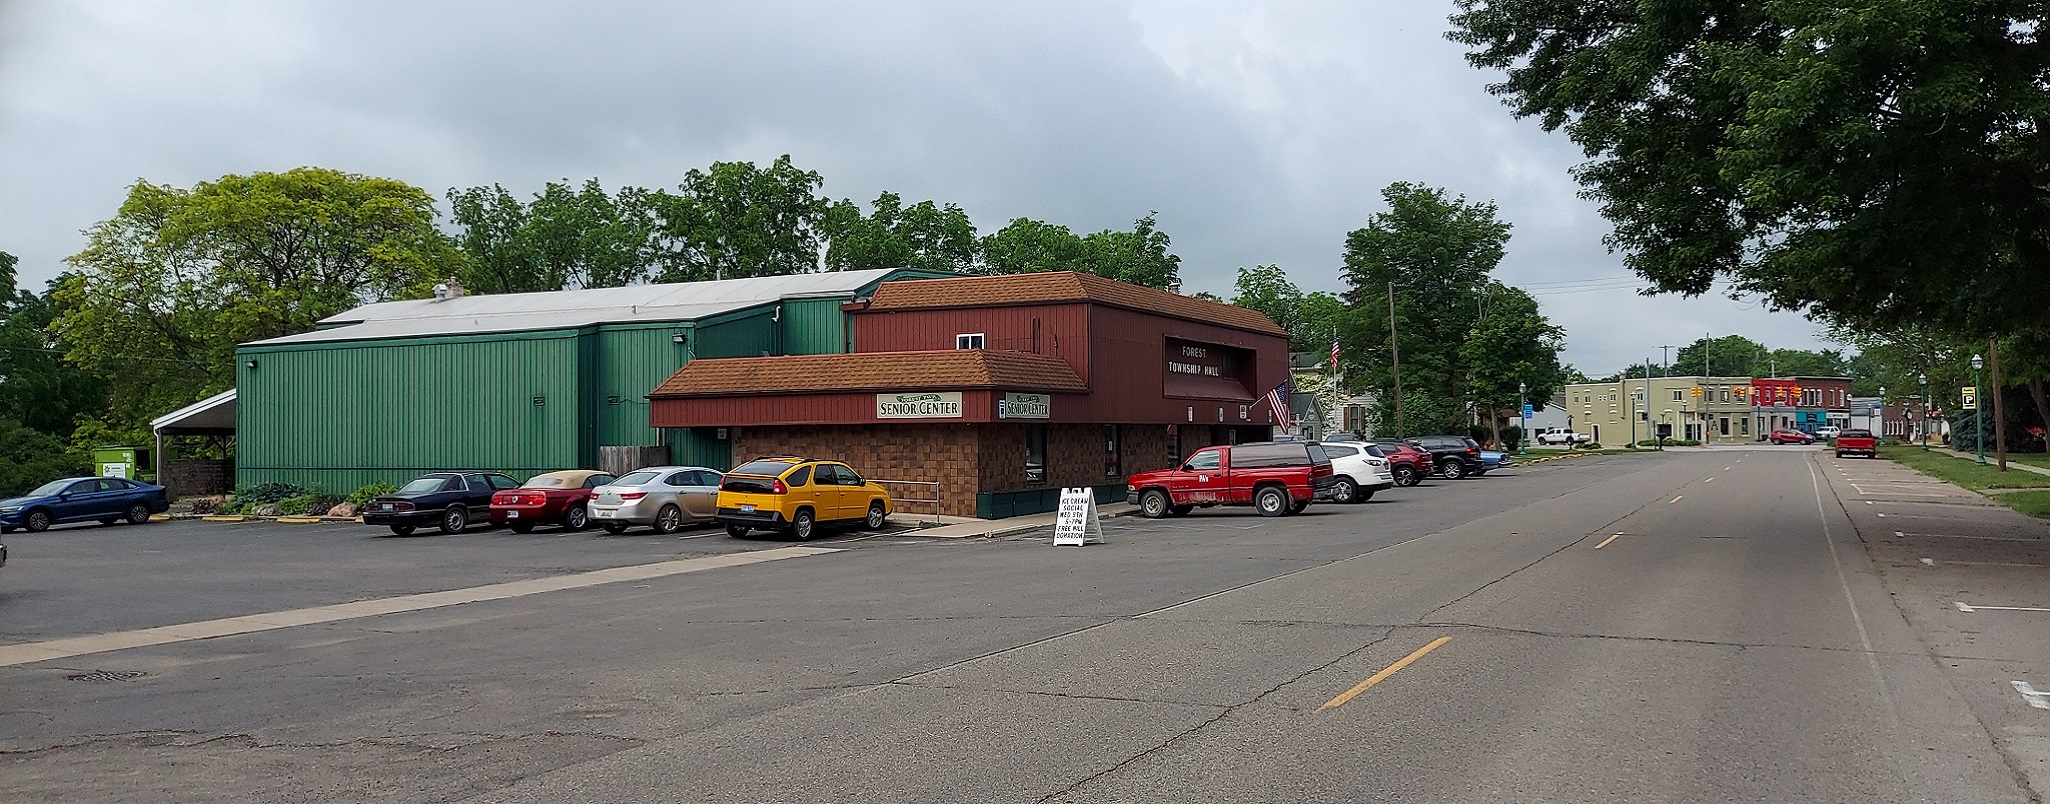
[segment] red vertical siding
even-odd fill
[[[855,352],[917,351],[955,348],[956,334],[983,333],[989,350],[1034,353],[1062,358],[1088,383],[1089,349],[1088,305],[1064,304],[987,308],[864,312],[851,316]]]

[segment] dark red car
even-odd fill
[[[489,516],[493,523],[507,526],[517,533],[526,533],[543,524],[558,524],[570,530],[582,530],[589,525],[588,501],[594,489],[612,483],[615,479],[607,473],[587,470],[567,470],[536,475],[516,489],[496,492],[492,497]]]
[[[1391,462],[1390,468],[1397,486],[1405,487],[1416,485],[1436,471],[1435,465],[1429,452],[1415,446],[1398,442],[1384,441],[1374,443],[1380,454]]]
[[[1806,445],[1816,442],[1816,437],[1811,434],[1799,430],[1787,429],[1781,429],[1770,432],[1768,439],[1772,444],[1777,445],[1790,443]]]

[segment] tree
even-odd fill
[[[1459,0],[1450,38],[1470,46],[1469,62],[1508,74],[1493,88],[1520,117],[1537,116],[1546,130],[1563,129],[1593,159],[1575,172],[1615,227],[1610,243],[1660,292],[1706,293],[1719,281],[1778,307],[1884,326],[1909,321],[1980,338],[2050,324],[2049,150],[2041,146],[2050,111],[2050,83],[2044,82],[2046,5],[2018,0],[1916,0],[1850,4],[1821,0],[1749,3],[1666,0]]]
[[[1566,376],[1557,356],[1564,346],[1565,332],[1542,314],[1535,299],[1522,290],[1491,282],[1486,292],[1488,299],[1484,314],[1468,332],[1460,348],[1460,360],[1469,372],[1470,395],[1485,413],[1494,444],[1502,444],[1499,418],[1494,412],[1533,399],[1539,406],[1566,383]]]
[[[1442,190],[1399,181],[1381,191],[1389,209],[1372,217],[1366,226],[1347,235],[1343,274],[1350,287],[1344,298],[1354,314],[1340,337],[1348,345],[1345,365],[1352,384],[1372,390],[1379,401],[1370,414],[1386,429],[1414,432],[1464,432],[1470,410],[1468,370],[1459,352],[1483,310],[1489,274],[1504,255],[1511,226],[1497,219],[1493,203],[1469,203],[1463,196],[1451,198]],[[1390,328],[1388,298],[1392,283],[1401,366],[1403,416],[1398,428],[1392,364],[1387,349]]]
[[[564,285],[562,276],[551,276],[544,270],[527,239],[529,218],[527,208],[501,186],[495,184],[488,188],[475,187],[464,190],[450,190],[448,194],[453,222],[461,228],[455,242],[469,258],[460,280],[466,290],[482,293],[513,293],[560,289]]]
[[[523,238],[526,246],[535,256],[546,275],[559,281],[558,287],[618,287],[646,280],[656,260],[654,245],[656,226],[654,195],[645,189],[629,186],[609,195],[595,178],[574,189],[566,182],[549,182],[530,204]]]
[[[1767,351],[1764,345],[1739,335],[1731,335],[1718,338],[1703,338],[1680,348],[1673,358],[1671,373],[1676,375],[1739,376],[1748,377],[1769,375],[1757,373],[1756,363]]]
[[[817,172],[796,169],[787,153],[764,169],[750,162],[714,162],[707,171],[688,170],[676,194],[658,193],[650,198],[657,215],[658,259],[657,282],[676,282],[793,274],[816,271],[820,265],[821,224],[829,203],[816,193],[823,180]]]
[[[461,274],[466,259],[434,224],[433,199],[426,192],[401,182],[318,168],[300,168],[285,172],[228,176],[187,189],[137,182],[114,217],[90,228],[85,249],[67,259],[74,269],[51,294],[58,311],[52,326],[69,360],[106,376],[110,392],[108,420],[133,432],[151,417],[233,385],[236,344],[311,330],[317,321],[367,302],[426,295],[432,283]]]
[[[1270,264],[1249,269],[1242,267],[1238,269],[1234,295],[1229,304],[1259,311],[1292,335],[1291,348],[1301,352],[1301,339],[1297,336],[1302,324],[1304,295],[1279,266]]]
[[[51,291],[37,294],[15,290],[11,298],[0,298],[0,418],[42,433],[62,438],[70,436],[80,417],[103,410],[106,400],[106,383],[102,378],[62,359],[62,343],[54,340],[49,329],[58,312]],[[0,284],[11,290],[14,286],[13,257],[0,251]]]
[[[822,227],[829,241],[824,257],[827,271],[899,268],[971,273],[978,268],[981,246],[975,227],[960,207],[951,203],[941,207],[929,199],[905,208],[898,194],[884,191],[873,203],[871,213],[864,217],[858,205],[848,199],[833,203],[825,213]]]
[[[1066,227],[1021,217],[982,239],[983,271],[990,274],[1004,274],[1070,270],[1089,273],[1124,282],[1158,288],[1168,288],[1179,282],[1180,257],[1169,252],[1170,237],[1157,229],[1153,214],[1137,219],[1131,231],[1107,230],[1080,237]]]

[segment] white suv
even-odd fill
[[[1577,433],[1569,429],[1561,429],[1538,433],[1534,439],[1541,445],[1568,445],[1586,443],[1592,441],[1591,436]]]
[[[1320,445],[1331,460],[1334,480],[1325,496],[1335,502],[1346,503],[1364,502],[1372,497],[1375,492],[1395,486],[1390,461],[1377,454],[1378,449],[1366,443],[1337,443],[1325,442]]]

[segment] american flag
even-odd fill
[[[1285,380],[1267,393],[1265,398],[1273,413],[1275,422],[1281,429],[1286,430],[1291,427],[1292,421],[1288,405],[1290,381]]]
[[[1334,376],[1338,373],[1339,369],[1340,355],[1340,346],[1339,337],[1335,329],[1331,340],[1330,353],[1330,361]]]

